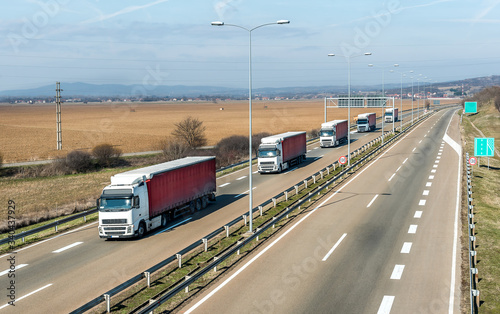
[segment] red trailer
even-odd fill
[[[271,172],[279,172],[301,162],[305,159],[306,149],[306,132],[289,132],[267,137],[261,139],[261,143],[258,152],[258,168],[260,173]]]
[[[188,157],[181,159],[117,174],[111,177],[111,184],[105,187],[98,202],[99,214],[99,234],[101,238],[142,236],[145,232],[160,226],[165,226],[168,221],[181,215],[205,208],[210,200],[215,200],[216,184],[215,157]]]

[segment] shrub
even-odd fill
[[[166,138],[159,143],[159,148],[162,152],[164,159],[167,161],[173,160],[181,158],[186,157],[190,149],[188,145],[184,141],[173,138]]]
[[[248,156],[248,137],[240,135],[234,135],[222,139],[217,143],[215,151],[217,156],[218,161],[221,166],[224,166],[238,162],[244,159],[244,157]]]
[[[73,173],[77,173],[86,172],[90,170],[92,166],[92,163],[91,156],[88,152],[80,151],[73,151],[69,153],[68,153],[66,157],[66,165]]]
[[[3,156],[1,152],[0,154],[0,169],[2,167],[3,161]]]
[[[100,144],[96,146],[92,149],[92,155],[96,158],[97,162],[100,166],[106,167],[111,165],[118,160],[121,155],[121,150],[113,147],[112,145],[104,143],[105,144]]]
[[[309,138],[314,138],[319,137],[320,131],[320,129],[311,129],[307,134]]]

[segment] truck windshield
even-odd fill
[[[386,111],[385,116],[392,116],[392,113],[391,112],[387,112]]]
[[[276,157],[278,152],[276,149],[259,149],[258,153],[258,157],[261,158],[263,158]]]
[[[115,198],[117,199],[109,198],[101,198],[99,211],[126,211],[130,209],[131,209],[132,202],[130,198]]]
[[[330,137],[334,135],[334,131],[332,130],[321,130],[320,132],[320,136],[323,137]]]
[[[358,124],[367,124],[368,122],[368,120],[366,119],[358,119],[357,125]]]

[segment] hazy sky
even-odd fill
[[[500,0],[422,0],[416,1],[394,0],[379,1],[367,0],[348,1],[324,0],[152,0],[18,0],[3,1],[0,13],[0,90],[33,88],[60,81],[64,89],[64,82],[83,82],[95,84],[143,84],[152,90],[155,85],[207,85],[245,88],[248,84],[248,32],[232,26],[210,26],[211,21],[221,21],[249,28],[283,19],[291,20],[291,24],[266,26],[252,31],[253,87],[273,87],[335,85],[347,85],[347,58],[338,55],[351,55],[352,84],[380,85],[384,71],[385,83],[399,83],[402,75],[388,72],[395,62],[401,66],[396,70],[408,73],[403,82],[411,82],[409,71],[433,81],[450,81],[459,79],[500,74]],[[372,56],[357,56],[365,52],[372,52]],[[326,57],[330,53],[336,53],[336,57]],[[376,67],[368,68],[369,62]]]

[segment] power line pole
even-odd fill
[[[61,93],[62,89],[60,89],[60,82],[56,82],[56,123],[57,131],[56,129],[57,137],[57,150],[62,150],[62,138],[61,117]]]

